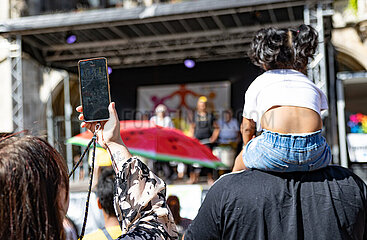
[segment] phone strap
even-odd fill
[[[69,178],[70,178],[83,159],[86,154],[89,150],[90,146],[93,144],[92,162],[91,167],[91,172],[90,176],[89,183],[88,193],[86,201],[85,212],[82,228],[80,236],[77,239],[82,240],[84,236],[87,220],[89,207],[89,203],[91,192],[93,178],[94,172],[95,152],[96,148],[97,133],[101,128],[101,127],[100,123],[97,123],[96,127],[95,125],[95,130],[92,138],[88,144],[87,148],[84,151],[79,160],[75,165],[71,172],[69,174]]]

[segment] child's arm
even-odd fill
[[[243,118],[243,120],[241,126],[241,130],[243,141],[243,146],[247,146],[246,145],[251,139],[255,137],[256,127],[255,129],[256,125],[255,122],[251,119]],[[244,164],[242,156],[243,152],[243,149],[242,149],[239,155],[236,157],[233,169],[232,168],[232,172],[234,172],[242,170],[247,169],[245,165]]]
[[[243,120],[241,126],[241,130],[243,141],[243,145],[246,146],[249,141],[255,136],[256,129],[256,125],[254,121],[252,119],[248,119],[244,117],[243,116]]]

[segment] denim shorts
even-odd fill
[[[330,148],[321,133],[321,130],[313,133],[301,134],[282,134],[269,131],[264,129],[262,134],[248,142],[248,143],[243,150],[243,160],[246,167],[269,171],[283,172],[310,171],[316,170],[327,166],[331,161],[332,156],[331,155]]]

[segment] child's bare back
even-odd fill
[[[261,124],[264,129],[275,132],[287,134],[290,133],[309,133],[319,131],[322,127],[322,121],[319,114],[313,110],[308,108],[292,106],[275,106],[265,112],[261,119]]]

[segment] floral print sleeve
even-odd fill
[[[154,173],[150,171],[148,167],[137,158],[133,157],[124,163],[121,169],[116,175],[114,203],[117,216],[120,223],[123,234],[119,239],[157,239],[178,239],[176,227],[171,213],[166,202],[166,186],[163,180],[157,177]]]

